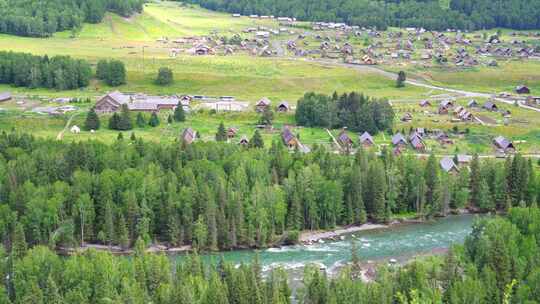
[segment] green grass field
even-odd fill
[[[156,40],[165,37],[171,39],[194,36],[231,36],[248,27],[263,26],[277,28],[278,24],[271,20],[254,20],[246,17],[234,18],[229,15],[183,5],[178,2],[155,2],[146,4],[143,14],[125,18],[109,13],[101,24],[86,24],[74,39],[71,32],[62,32],[45,39],[0,35],[0,50],[10,50],[45,55],[68,55],[89,60],[93,64],[104,58],[116,58],[125,62],[128,73],[128,83],[115,89],[94,80],[88,88],[61,92],[42,89],[15,88],[0,84],[0,91],[10,91],[20,98],[25,95],[25,105],[19,105],[14,102],[0,103],[0,130],[23,130],[41,137],[55,138],[64,128],[70,114],[58,117],[29,113],[34,106],[49,106],[51,97],[89,97],[93,100],[109,91],[142,92],[149,94],[191,94],[215,96],[227,95],[234,96],[239,100],[253,102],[263,97],[268,97],[275,102],[286,100],[293,104],[306,92],[314,91],[323,93],[357,91],[372,96],[411,101],[395,103],[397,130],[419,127],[448,130],[458,124],[459,130],[469,129],[469,133],[456,141],[455,146],[441,147],[436,141],[428,141],[428,147],[437,153],[471,152],[490,153],[490,141],[494,136],[503,135],[519,142],[518,150],[535,154],[540,151],[540,121],[536,113],[504,105],[512,111],[513,117],[509,125],[503,125],[500,114],[480,113],[497,123],[493,126],[483,126],[476,124],[451,123],[450,117],[439,117],[427,114],[417,104],[418,100],[441,93],[408,85],[404,88],[397,89],[394,82],[376,72],[357,70],[323,64],[306,59],[263,58],[239,52],[232,56],[193,56],[182,52],[175,58],[169,57],[171,46]],[[518,84],[526,84],[534,91],[540,91],[540,62],[499,61],[499,68],[480,67],[463,70],[434,67],[425,69],[409,66],[381,66],[392,71],[406,70],[410,78],[420,78],[436,85],[481,92],[511,91]],[[168,113],[161,113],[161,125],[156,128],[137,128],[133,131],[139,137],[158,142],[174,141],[183,128],[190,126],[201,132],[203,140],[212,140],[218,125],[222,121],[229,127],[240,128],[239,135],[252,136],[258,116],[254,113],[212,113],[204,111],[191,114],[186,122],[167,125],[166,120]],[[305,144],[332,144],[326,130],[298,127],[294,130]],[[64,140],[82,140],[96,138],[109,142],[116,139],[118,132],[103,128],[94,134],[86,131],[76,135],[65,131]],[[276,115],[275,131],[262,131],[266,144],[279,137],[279,131],[284,124],[294,124],[294,115]],[[167,66],[174,70],[175,83],[163,88],[153,83],[157,70],[163,66]],[[71,125],[83,126],[85,112],[92,104],[83,104]],[[406,110],[414,113],[413,123],[401,123],[399,119]],[[380,134],[375,139],[378,145],[390,144],[390,135]],[[364,39],[360,37],[354,39],[356,45],[364,45]],[[106,126],[108,118],[104,115],[101,125]],[[276,39],[288,39],[293,36],[284,35]],[[312,38],[305,38],[317,47]],[[357,133],[350,136],[356,141]],[[335,136],[340,130],[332,130]]]

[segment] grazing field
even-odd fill
[[[477,92],[490,93],[508,92],[512,93],[517,85],[525,85],[529,87],[533,93],[540,93],[540,60],[530,60],[526,61],[514,60],[500,61],[498,67],[487,67],[483,66],[464,69],[449,69],[445,67],[439,67],[425,68],[413,67],[404,69],[410,76],[419,79],[423,79],[434,85],[449,87],[457,89],[466,90]],[[390,70],[395,71],[400,70],[394,67],[384,68]]]

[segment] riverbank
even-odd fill
[[[299,242],[305,245],[309,245],[322,240],[338,240],[341,236],[357,232],[364,231],[379,229],[386,229],[392,226],[392,224],[387,225],[379,224],[367,223],[359,226],[353,226],[341,228],[329,231],[305,231],[300,234],[299,238]]]

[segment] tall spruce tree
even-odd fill
[[[100,121],[98,116],[96,112],[94,107],[92,107],[88,112],[86,118],[84,128],[89,131],[92,130],[98,130],[100,127]]]
[[[222,121],[218,127],[217,132],[215,136],[215,140],[221,142],[226,141],[227,139],[227,132],[223,123]]]
[[[185,112],[183,107],[181,103],[182,102],[179,102],[174,111],[174,120],[177,122],[181,122],[185,121]]]

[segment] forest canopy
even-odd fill
[[[518,155],[505,161],[473,158],[469,170],[462,170],[457,174],[448,174],[442,171],[434,155],[425,160],[414,157],[397,157],[383,149],[381,157],[361,149],[355,156],[337,155],[322,147],[313,147],[311,154],[292,153],[278,140],[269,149],[245,148],[238,145],[211,142],[183,145],[179,142],[158,145],[137,139],[120,139],[109,145],[95,141],[67,143],[53,140],[37,140],[26,134],[2,133],[0,139],[0,241],[6,245],[14,237],[31,246],[45,244],[61,246],[76,246],[84,242],[107,244],[129,249],[139,237],[147,244],[157,242],[175,246],[190,245],[201,250],[211,250],[267,246],[277,244],[302,230],[331,229],[337,226],[389,221],[392,215],[413,212],[425,216],[446,215],[452,210],[468,207],[482,211],[508,210],[512,206],[536,203],[540,187],[532,162]]]
[[[38,87],[55,89],[60,90],[74,89],[87,86],[92,76],[92,70],[90,64],[85,60],[74,59],[68,56],[55,56],[50,58],[46,55],[42,56],[33,55],[25,53],[5,52],[0,52],[0,84],[10,84],[19,87],[39,88]]]
[[[353,131],[360,132],[368,131],[371,134],[375,134],[381,131],[392,131],[395,114],[388,100],[384,99],[371,98],[360,93],[353,92],[339,96],[335,93],[330,96],[310,92],[305,94],[299,101],[295,115],[297,123],[303,126],[314,127],[337,128],[346,127]]]
[[[254,14],[294,17],[304,21],[344,22],[348,24],[369,27],[376,27],[383,30],[390,26],[409,27],[422,27],[432,30],[445,30],[450,28],[455,29],[470,30],[499,27],[518,29],[535,29],[540,28],[540,2],[527,0],[450,0],[449,8],[440,6],[440,0],[294,0],[188,0],[209,9],[247,15]]]
[[[13,35],[36,37],[47,37],[56,32],[80,28],[83,22],[94,23],[100,23],[107,11],[114,12],[123,16],[129,16],[136,12],[141,12],[144,0],[50,0],[46,1],[40,0],[0,0],[0,33],[15,34]]]

